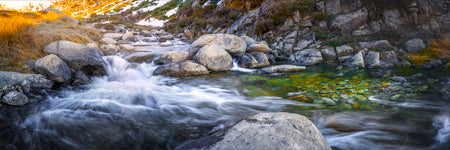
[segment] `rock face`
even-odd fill
[[[379,68],[380,66],[380,54],[379,52],[369,51],[366,56],[365,59],[365,61],[366,67],[371,69],[374,68]]]
[[[157,64],[166,64],[179,62],[187,60],[190,58],[189,52],[183,51],[171,51],[162,55],[154,61]]]
[[[4,96],[3,96],[1,100],[5,103],[9,105],[23,105],[27,103],[28,103],[28,97],[23,94],[19,92],[15,91],[12,91],[8,93]]]
[[[304,66],[286,65],[276,65],[278,66],[273,66],[262,68],[261,71],[263,73],[274,73],[291,72],[304,70],[307,68]]]
[[[195,60],[204,66],[206,66],[209,70],[216,71],[224,71],[229,70],[233,67],[233,63],[232,58],[223,48],[215,45],[206,45],[198,51],[196,55],[194,56],[194,60]]]
[[[300,51],[290,56],[289,60],[294,63],[302,65],[314,65],[319,64],[323,62],[323,60],[321,52],[317,49],[305,49],[307,50]]]
[[[225,50],[230,54],[233,56],[238,56],[244,54],[247,46],[244,40],[237,36],[229,34],[208,34],[202,36],[198,39],[192,43],[192,47],[195,47],[200,48],[206,45],[215,45]]]
[[[367,9],[363,8],[357,11],[344,14],[336,16],[332,21],[331,20],[330,26],[336,30],[341,31],[342,34],[348,34],[352,32],[355,28],[360,26],[367,21],[368,17],[368,14]]]
[[[409,40],[404,44],[407,51],[413,53],[419,52],[421,50],[425,48],[425,45],[423,41],[420,38],[417,38]]]
[[[0,72],[0,86],[18,85],[19,84],[26,80],[29,81],[31,89],[32,88],[52,88],[54,83],[53,81],[45,79],[42,75],[38,74],[23,74],[15,72],[1,71]]]
[[[346,45],[344,45],[336,47],[336,52],[338,57],[346,56],[351,55],[354,51],[355,50],[351,47]]]
[[[258,52],[267,53],[271,51],[271,50],[268,46],[268,45],[260,43],[258,43],[248,46],[246,52],[249,53]]]
[[[226,149],[298,149],[310,149],[331,150],[331,148],[321,133],[317,129],[312,122],[305,117],[300,115],[287,113],[261,113],[249,117],[231,127],[225,131],[219,132],[207,137],[188,143],[181,145],[175,149],[209,149],[213,150]]]
[[[106,74],[105,63],[96,50],[90,48],[84,45],[75,43],[68,41],[57,41],[51,43],[44,48],[44,54],[54,54],[56,55],[67,63],[69,67],[75,70],[81,70],[90,76],[100,76]]]
[[[395,48],[386,40],[378,40],[380,41],[370,42],[359,42],[359,45],[363,48],[373,48],[381,50],[391,50]]]
[[[202,75],[209,74],[209,72],[206,67],[203,66],[199,64],[195,63],[191,61],[183,61],[185,62],[180,62],[164,65],[160,66],[154,70],[156,71],[152,74],[157,75],[176,76],[198,75]]]
[[[53,54],[50,54],[36,61],[34,69],[39,73],[44,75],[49,79],[58,83],[61,83],[70,84],[71,80],[71,71],[67,64],[61,59],[57,56]]]
[[[393,29],[397,29],[402,25],[402,21],[399,13],[398,10],[385,10],[383,13],[383,18],[386,26]]]

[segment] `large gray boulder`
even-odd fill
[[[277,73],[290,72],[301,71],[306,69],[306,67],[304,66],[288,65],[276,65],[278,66],[273,66],[262,68],[260,71],[263,73]]]
[[[380,53],[378,52],[373,51],[369,51],[366,56],[365,59],[365,64],[367,68],[371,69],[375,68],[379,68],[380,66]]]
[[[257,68],[270,66],[270,62],[269,61],[267,55],[261,52],[255,52],[250,54],[255,58],[256,62],[257,60],[257,65],[255,66],[250,67],[252,68]]]
[[[385,51],[387,52],[383,52],[382,57],[380,55],[380,67],[383,68],[395,68],[399,63],[399,62],[396,55],[394,51]]]
[[[347,45],[342,45],[337,47],[336,48],[336,53],[338,57],[347,56],[352,55],[350,54],[354,53],[355,50],[351,47]]]
[[[194,57],[194,60],[206,67],[210,70],[213,71],[223,71],[230,70],[233,66],[233,61],[231,55],[221,47],[214,45],[206,45],[200,49]]]
[[[322,55],[325,61],[330,62],[335,62],[337,59],[337,55],[335,50],[334,47],[325,47],[321,49]]]
[[[310,49],[306,49],[302,51],[299,51],[294,54],[290,56],[289,61],[290,61],[296,64],[305,65],[314,65],[319,64],[323,62],[323,60],[321,52],[317,49],[312,48]]]
[[[54,87],[53,86],[54,82],[45,78],[45,77],[39,74],[23,74],[15,72],[1,71],[0,72],[0,86],[20,85],[23,81],[27,80],[30,84],[30,87],[33,88],[46,88],[46,89]]]
[[[423,41],[419,38],[413,38],[415,39],[411,39],[405,42],[404,44],[407,52],[414,53],[418,52],[426,47],[425,46],[425,45]]]
[[[183,61],[185,62],[180,62],[169,64],[158,66],[153,73],[155,75],[175,76],[179,76],[198,75],[202,75],[209,74],[209,72],[206,67],[203,66],[199,64],[195,63],[191,61]]]
[[[47,45],[44,49],[44,54],[54,54],[56,55],[67,63],[69,67],[75,70],[80,70],[84,72],[90,76],[99,76],[106,75],[105,63],[98,52],[96,50],[84,45],[67,41],[56,41]]]
[[[351,56],[347,56],[339,57],[339,60],[342,65],[346,67],[352,67],[350,68],[356,67],[361,68],[365,68],[363,53],[362,51],[359,52]]]
[[[185,51],[171,51],[162,55],[154,61],[157,64],[167,64],[179,62],[184,61],[190,59],[190,55],[189,52]]]
[[[393,29],[397,29],[400,28],[403,23],[398,10],[385,10],[383,13],[383,19],[386,27]]]
[[[247,45],[246,44],[244,40],[237,36],[229,34],[208,34],[202,36],[198,39],[192,43],[192,47],[199,48],[200,48],[206,45],[215,45],[227,51],[230,55],[235,56],[239,56],[245,53]]]
[[[262,113],[250,116],[238,123],[225,130],[219,132],[207,137],[184,144],[175,149],[206,149],[213,150],[256,149],[260,150],[265,149],[300,150],[308,150],[312,149],[323,150],[331,150],[330,146],[325,139],[312,122],[305,117],[297,114],[285,113]]]
[[[71,71],[67,64],[61,59],[57,56],[53,54],[51,54],[39,59],[35,62],[34,69],[35,70],[39,73],[44,75],[49,79],[58,83],[61,83],[70,84],[72,76],[71,75]]]
[[[3,96],[1,100],[5,103],[9,105],[23,105],[29,102],[28,97],[25,95],[17,91],[12,91]]]
[[[362,25],[367,21],[368,17],[368,13],[367,9],[363,8],[356,11],[345,14],[339,15],[332,19],[330,23],[330,26],[336,30],[340,31],[343,34],[348,34],[352,32],[353,30]]]

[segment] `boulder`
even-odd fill
[[[3,96],[1,100],[5,103],[9,105],[23,105],[29,102],[28,97],[24,95],[24,94],[17,91],[12,91]]]
[[[330,23],[331,27],[338,31],[339,31],[343,34],[348,34],[352,32],[353,30],[362,25],[367,21],[368,17],[368,13],[367,9],[363,8],[356,11],[345,14],[342,14],[337,16],[332,19]]]
[[[241,36],[242,40],[243,39],[247,46],[252,45],[256,43],[257,43],[253,38],[246,36]]]
[[[325,47],[321,49],[322,55],[325,61],[330,62],[335,62],[337,59],[337,55],[335,51],[334,47]]]
[[[46,79],[42,75],[38,74],[23,74],[15,72],[1,71],[0,72],[0,86],[18,85],[22,83],[26,80],[29,82],[31,88],[46,88],[44,89],[52,88],[54,83],[53,81]]]
[[[169,40],[173,40],[175,38],[171,35],[163,35],[165,36],[161,36],[158,41],[161,42],[165,42]]]
[[[244,40],[237,36],[229,34],[208,34],[202,36],[198,39],[192,43],[192,47],[195,47],[200,48],[206,45],[215,45],[227,51],[230,55],[235,56],[239,56],[245,53],[246,48],[247,46]]]
[[[136,48],[130,45],[121,45],[119,46],[120,48],[120,52],[123,53],[131,53],[137,51],[134,49]]]
[[[314,124],[305,117],[297,114],[285,113],[279,112],[281,113],[262,113],[250,116],[225,130],[216,133],[206,137],[179,146],[175,149],[212,149],[216,150],[223,149],[284,149],[288,150],[292,149],[305,150],[310,149],[331,150],[330,146]]]
[[[216,71],[223,71],[230,70],[233,66],[233,61],[231,55],[221,47],[220,47],[216,45],[206,45],[201,48],[194,57],[194,61],[195,60],[204,66],[206,66],[209,70]]]
[[[81,85],[85,85],[91,83],[91,81],[82,71],[79,71],[75,72],[74,76],[74,80],[72,84],[72,85],[76,86]]]
[[[278,66],[273,66],[262,68],[261,71],[263,73],[277,73],[288,72],[301,71],[306,69],[306,67],[304,66],[288,65],[276,65]]]
[[[106,38],[111,38],[115,40],[119,40],[122,39],[123,34],[119,33],[107,33],[102,36]]]
[[[155,75],[177,76],[199,75],[202,75],[209,74],[209,72],[206,67],[202,66],[202,65],[195,63],[191,61],[183,61],[185,62],[180,62],[169,64],[158,66],[153,73]]]
[[[90,76],[97,76],[106,75],[105,63],[97,51],[84,45],[75,43],[68,41],[57,41],[51,43],[44,48],[44,54],[54,54],[56,55],[67,63],[69,67],[75,70],[81,70]]]
[[[255,52],[250,54],[255,58],[256,62],[257,60],[257,65],[250,68],[257,68],[270,66],[270,63],[266,55],[267,54],[265,54],[261,52]]]
[[[350,54],[354,53],[354,49],[352,47],[345,45],[340,46],[336,47],[336,52],[338,57],[347,56],[352,55]]]
[[[105,37],[101,39],[100,42],[106,44],[117,44],[117,41],[113,39],[108,37]]]
[[[302,50],[306,48],[313,43],[313,40],[307,40],[303,39],[299,41],[296,46],[298,46],[295,48],[299,48],[297,49]]]
[[[156,65],[157,64],[160,65],[164,64],[168,64],[173,63],[185,61],[189,59],[190,59],[190,57],[189,52],[183,51],[171,51],[162,55],[154,61]]]
[[[245,54],[240,56],[239,55],[238,64],[239,66],[243,68],[253,68],[253,67],[258,65],[258,61],[253,57],[254,56],[248,53]]]
[[[327,15],[332,15],[339,14],[341,11],[340,0],[329,0],[325,2],[325,11]]]
[[[380,53],[378,52],[373,51],[369,51],[366,56],[365,59],[365,64],[367,68],[371,69],[375,68],[379,68],[380,66]]]
[[[188,38],[190,38],[194,36],[194,35],[190,30],[186,29],[183,31],[185,36]]]
[[[397,29],[400,28],[403,23],[398,10],[385,10],[383,13],[383,19],[386,27],[393,29]]]
[[[339,57],[339,60],[342,65],[346,67],[351,67],[365,68],[364,60],[363,56],[363,52],[361,51],[351,56],[347,56]]]
[[[35,70],[39,73],[44,75],[49,79],[55,82],[60,83],[70,84],[72,76],[71,75],[71,71],[67,64],[61,59],[57,56],[53,54],[51,54],[39,59],[35,62],[34,69]]]
[[[133,33],[132,32],[128,32],[126,33],[122,36],[122,40],[130,41],[134,41],[135,39],[135,37]]]
[[[383,52],[380,57],[380,67],[383,68],[395,68],[399,63],[399,62],[396,55],[394,51],[385,51],[387,52]]]
[[[106,44],[108,45],[103,45],[101,46],[102,52],[103,54],[107,56],[110,55],[114,55],[118,53],[120,48],[119,47],[119,46],[112,44]]]
[[[411,39],[405,42],[404,45],[406,49],[407,52],[414,53],[418,52],[425,48],[425,45],[423,41],[419,38],[413,38],[415,39]]]
[[[294,54],[290,56],[289,61],[290,61],[297,64],[304,65],[314,65],[319,64],[323,62],[323,60],[321,52],[317,49],[311,48],[312,49],[308,49],[301,51],[299,51]]]
[[[271,51],[271,50],[268,45],[261,43],[258,43],[248,46],[246,52],[249,53],[258,52],[267,53]]]

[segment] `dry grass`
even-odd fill
[[[82,19],[89,18],[91,15],[96,14],[103,14],[121,9],[123,7],[132,3],[132,0],[62,0],[58,1],[54,1],[51,7],[57,9],[61,10],[63,13],[76,19]]]
[[[75,23],[62,18],[55,20],[49,16],[40,16],[29,18],[18,15],[11,17],[3,17],[1,21],[2,22],[0,40],[0,70],[6,70],[22,72],[27,72],[27,70],[23,70],[22,67],[27,59],[36,59],[42,57],[43,53],[42,51],[45,46],[51,42],[59,40],[67,40],[79,43],[85,43],[92,42],[99,39],[101,35],[98,31],[93,28]],[[9,26],[4,26],[3,22],[8,23]]]
[[[413,63],[420,66],[421,65],[426,62],[429,61],[436,59],[450,60],[450,39],[441,37],[442,38],[435,39],[430,46],[423,50],[417,53],[410,56],[409,57],[412,63]]]

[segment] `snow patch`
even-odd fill
[[[155,2],[156,3],[156,5],[152,5],[145,8],[142,8],[138,10],[144,12],[152,11],[157,8],[162,6],[171,1],[172,0],[161,0],[154,2],[156,1],[155,0],[149,3]],[[133,13],[134,15],[136,11],[134,11]]]
[[[159,27],[163,27],[165,22],[167,22],[167,20],[161,20],[153,18],[148,18],[150,19],[145,19],[140,21],[137,23],[135,24],[138,25],[148,26]]]
[[[178,7],[175,8],[166,12],[165,16],[169,17],[175,14],[176,14],[177,10],[178,12]]]

